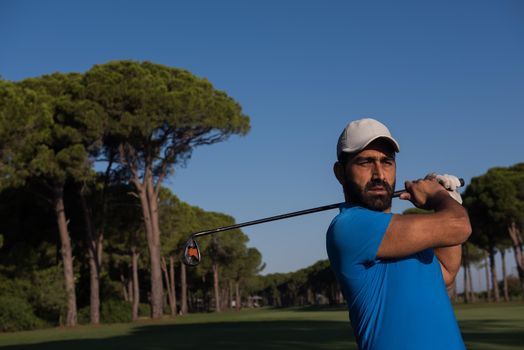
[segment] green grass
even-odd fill
[[[0,349],[59,350],[75,350],[138,349],[142,350],[181,349],[245,349],[249,350],[266,349],[356,349],[345,308],[295,308],[278,310],[272,309],[246,310],[241,312],[227,312],[219,314],[198,314],[157,321],[141,321],[136,323],[95,326],[80,326],[72,329],[60,328],[23,332],[0,334]],[[468,349],[473,350],[487,350],[492,349],[503,350],[522,349],[524,342],[524,303],[513,303],[509,304],[481,304],[456,306],[456,312]]]
[[[497,350],[524,349],[524,303],[500,303],[502,304],[461,305],[455,307],[457,317],[465,341],[467,345],[468,349]]]

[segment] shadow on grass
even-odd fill
[[[467,320],[459,322],[464,341],[466,342],[468,349],[483,349],[483,344],[491,348],[497,348],[502,347],[507,348],[522,349],[524,345],[524,329],[523,329],[517,325],[509,325],[506,321],[498,319],[485,319],[481,320]],[[482,347],[478,345],[482,343]]]
[[[349,322],[345,321],[332,321],[290,320],[286,321],[218,322],[214,323],[183,324],[141,325],[131,329],[129,334],[101,339],[83,339],[52,341],[36,344],[0,346],[1,350],[9,349],[18,350],[111,350],[115,349],[134,350],[164,350],[211,349],[226,350],[245,349],[249,350],[270,349],[292,350],[297,349],[357,349]],[[521,349],[524,342],[524,333],[521,322],[494,318],[487,318],[479,320],[461,320],[459,324],[468,350],[502,349],[506,350]],[[307,308],[297,308],[297,311],[315,311]]]
[[[140,326],[133,329],[131,333],[127,335],[100,339],[84,339],[57,341],[35,344],[7,346],[0,349],[33,350],[73,350],[138,349],[142,350],[151,349],[159,350],[166,349],[174,350],[185,349],[245,349],[249,350],[270,349],[356,349],[356,345],[348,322],[320,321],[267,321],[263,322],[236,322],[189,324],[157,325]]]

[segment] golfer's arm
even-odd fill
[[[434,213],[428,214],[406,215],[393,215],[377,253],[377,258],[395,258],[404,257],[429,248],[434,248],[449,247],[459,245],[466,241],[471,232],[471,228],[468,215],[465,209],[445,192],[443,190],[433,198],[430,208],[434,209]],[[449,260],[444,258],[445,261]]]
[[[446,285],[448,288],[452,285],[459,270],[461,265],[462,247],[461,245],[455,245],[457,246],[443,247],[434,249],[435,254],[440,263],[443,277]]]

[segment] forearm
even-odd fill
[[[438,218],[440,223],[434,228],[440,241],[438,245],[434,248],[443,248],[447,253],[447,249],[455,246],[464,243],[471,233],[471,227],[468,214],[464,207],[454,200],[446,192],[442,192],[435,198],[439,199],[429,207],[435,211],[434,215]],[[460,255],[458,261],[460,267]]]
[[[452,285],[459,270],[461,265],[461,255],[462,257],[461,249],[462,245],[457,245],[453,246],[436,248],[434,250],[436,256],[440,263],[443,276],[446,286],[448,287]]]
[[[434,250],[436,256],[440,263],[443,276],[446,286],[450,287],[453,283],[461,265],[461,258],[462,254],[461,249],[462,246],[456,242],[454,245],[435,247]],[[436,212],[441,211],[445,212],[453,218],[452,220],[457,220],[463,224],[460,224],[470,232],[466,232],[465,239],[469,236],[471,229],[468,216],[466,210],[459,203],[447,196],[444,201],[440,201],[436,208]]]

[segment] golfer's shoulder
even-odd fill
[[[347,258],[353,256],[357,259],[357,255],[361,257],[362,252],[364,248],[368,249],[373,252],[369,255],[374,255],[387,228],[392,214],[373,211],[362,207],[354,207],[352,208],[342,208],[341,212],[332,222],[327,233],[327,243],[328,251],[334,251],[343,252]]]

